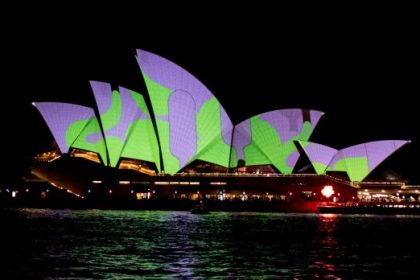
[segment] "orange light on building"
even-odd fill
[[[335,192],[332,186],[330,185],[326,185],[321,191],[321,192],[324,196],[328,198],[335,193]]]

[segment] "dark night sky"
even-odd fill
[[[88,81],[97,79],[132,88],[144,93],[144,86],[134,55],[134,48],[141,48],[168,58],[191,72],[209,88],[224,106],[235,123],[262,112],[280,108],[298,107],[322,110],[325,114],[312,137],[312,141],[340,148],[368,141],[388,139],[410,139],[414,142],[394,155],[385,164],[410,179],[412,183],[420,183],[417,159],[420,154],[419,118],[417,96],[419,91],[418,74],[419,59],[417,37],[412,22],[397,20],[383,21],[379,20],[365,21],[350,17],[342,22],[322,20],[322,24],[308,21],[302,23],[297,19],[285,26],[275,18],[266,19],[258,24],[248,20],[219,24],[207,22],[205,28],[190,22],[184,25],[169,25],[165,28],[157,28],[152,22],[133,21],[116,25],[110,20],[82,22],[58,20],[58,16],[51,22],[33,22],[22,27],[6,28],[2,39],[3,43],[2,66],[5,79],[2,84],[3,108],[1,114],[6,133],[2,133],[3,165],[0,181],[9,181],[25,173],[30,157],[43,150],[52,139],[43,120],[30,103],[34,101],[60,101],[92,106],[93,100]]]

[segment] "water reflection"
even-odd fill
[[[336,273],[336,268],[334,262],[338,254],[340,254],[338,245],[335,235],[337,227],[337,214],[321,214],[319,216],[318,236],[320,250],[318,255],[313,263],[313,266],[316,272],[315,271],[314,277],[320,279],[318,278],[338,279],[342,279]]]
[[[216,212],[209,215],[193,215],[188,212],[144,211],[110,211],[90,210],[86,211],[22,209],[5,214],[0,211],[3,237],[0,241],[0,279],[37,279],[41,278],[102,279],[136,279],[141,278],[164,279],[182,278],[190,279],[227,278],[242,278],[329,279],[413,278],[418,275],[416,269],[420,260],[420,249],[417,240],[420,235],[420,217],[403,216],[332,215],[265,213],[232,213]]]

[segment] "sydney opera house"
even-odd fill
[[[363,143],[339,150],[309,141],[311,135],[323,115],[321,111],[302,109],[282,109],[261,113],[237,124],[232,123],[226,111],[207,87],[191,74],[171,61],[149,52],[137,50],[137,59],[147,90],[143,93],[97,81],[90,82],[97,106],[91,108],[74,104],[51,102],[33,102],[51,131],[56,144],[55,149],[36,156],[32,168],[32,173],[59,188],[64,189],[84,199],[99,197],[103,200],[127,199],[135,203],[150,200],[176,200],[191,201],[204,199],[218,203],[229,201],[246,202],[256,201],[275,202],[280,207],[311,208],[316,202],[335,201],[344,202],[374,198],[395,199],[402,191],[411,199],[418,199],[417,190],[406,190],[402,182],[374,182],[365,180],[372,171],[388,157],[409,142],[401,140],[388,140]],[[296,170],[299,158],[307,161],[310,167],[303,173]]]

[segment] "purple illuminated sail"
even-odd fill
[[[54,102],[34,102],[33,105],[38,109],[48,126],[62,154],[68,152],[72,144],[80,134],[90,119],[94,117],[94,112],[92,108],[82,106],[73,104]],[[80,123],[76,127],[71,125],[76,123]]]
[[[207,87],[203,85],[200,81],[187,71],[174,63],[160,56],[141,50],[137,50],[137,59],[143,74],[155,116],[161,145],[163,161],[166,173],[174,173],[196,159],[202,160],[228,167],[230,150],[230,142],[233,126],[224,109]]]
[[[296,141],[295,143],[300,146],[305,153],[309,159],[317,174],[324,174],[328,166],[332,159],[336,154],[337,150],[327,146],[316,143],[303,141]]]
[[[315,127],[319,121],[323,113],[318,111],[301,109],[281,109],[257,115],[235,126],[232,146],[233,150],[231,158],[231,167],[236,166],[237,160],[245,160],[246,165],[254,165],[271,164],[277,168],[282,173],[290,174],[295,166],[299,156],[293,141],[298,140],[308,140]]]
[[[349,177],[353,181],[361,181],[383,161],[394,152],[410,141],[398,140],[385,140],[383,141],[377,141],[365,143],[349,147],[338,151],[331,161],[328,167],[328,170],[333,171],[346,171]]]

